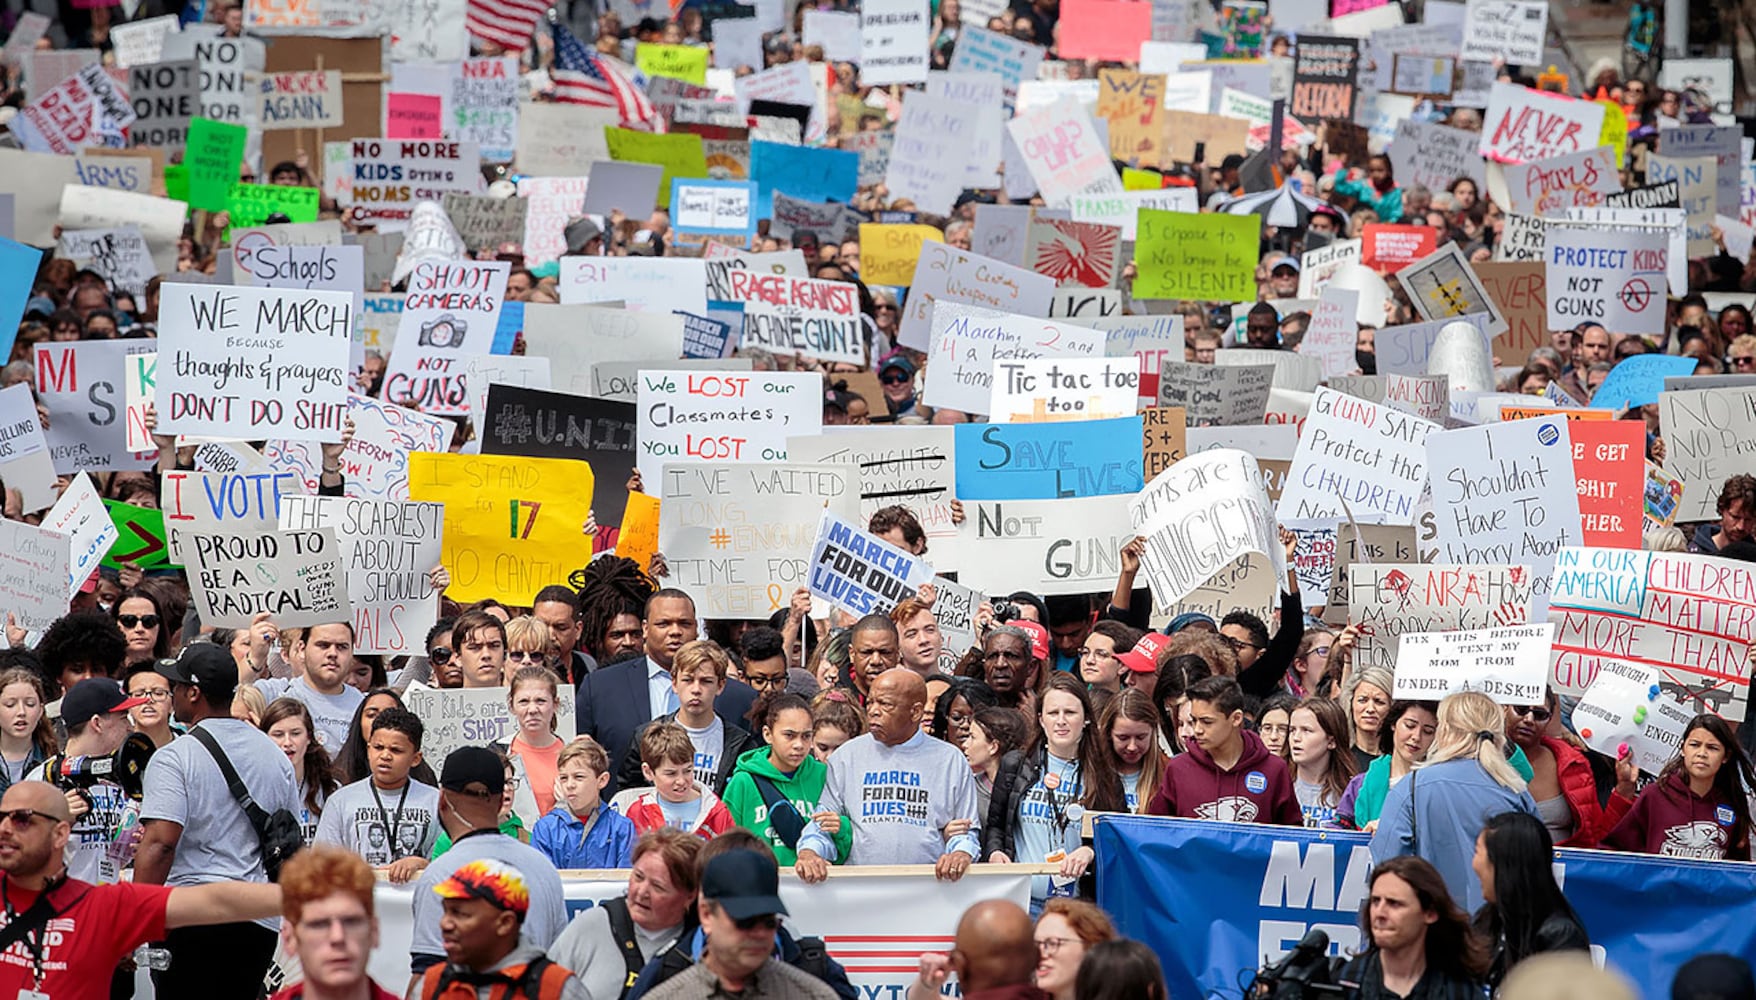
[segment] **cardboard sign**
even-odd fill
[[[155,341],[84,341],[68,343],[40,343],[35,346],[34,360],[37,398],[49,414],[44,432],[55,471],[68,476],[83,471],[137,471],[151,468],[157,452],[136,454],[126,451],[123,418],[126,402],[124,394],[124,359],[128,354],[153,352]]]
[[[413,403],[426,413],[437,415],[460,415],[468,413],[468,396],[463,371],[468,357],[487,354],[493,343],[497,317],[504,302],[510,265],[505,262],[460,261],[448,263],[422,263],[415,268],[409,278],[408,291],[383,385],[383,399],[393,403]]]
[[[634,257],[569,257],[562,259],[559,286],[562,304],[582,304],[596,302],[622,302],[630,311],[652,311],[668,313],[674,310],[703,314],[707,312],[705,262],[699,259]]]
[[[1426,484],[1427,459],[1425,441],[1440,425],[1325,388],[1318,388],[1278,508],[1281,520],[1335,519],[1351,517],[1364,523],[1413,524],[1415,503]]]
[[[522,239],[527,223],[527,200],[518,197],[502,198],[446,192],[443,196],[442,205],[444,212],[451,220],[465,246],[473,250],[485,249],[497,252],[503,243],[517,243]]]
[[[627,495],[624,485],[635,468],[636,444],[636,409],[633,404],[510,385],[491,385],[487,391],[486,411],[480,422],[483,454],[576,459],[590,464],[596,481],[605,486],[601,496],[594,497],[594,508],[599,524],[620,525]]]
[[[1188,454],[1186,438],[1187,429],[1185,411],[1180,407],[1151,406],[1142,408],[1139,414],[1143,425],[1143,477],[1149,482]]]
[[[722,181],[680,178],[672,182],[671,211],[674,225],[678,232],[747,238],[755,233],[757,226],[752,206],[757,196],[757,184],[747,181]]]
[[[1361,626],[1354,654],[1355,667],[1374,666],[1396,670],[1400,638],[1409,633],[1474,630],[1522,625],[1531,620],[1531,580],[1527,566],[1485,565],[1369,563],[1355,562],[1349,570],[1345,591],[1349,620]]]
[[[896,342],[916,350],[928,350],[937,320],[934,306],[962,304],[1026,316],[1046,316],[1055,285],[1053,278],[958,249],[940,242],[922,242],[918,254]],[[1059,346],[1051,342],[1046,350]]]
[[[445,504],[444,563],[453,578],[447,593],[456,600],[470,601],[494,594],[536,594],[543,586],[562,582],[589,557],[590,544],[580,533],[591,507],[593,472],[584,462],[541,458],[415,453],[410,455],[409,497],[414,500]]]
[[[1266,410],[1269,392],[1273,384],[1274,368],[1270,365],[1207,365],[1176,360],[1163,362],[1159,384],[1158,405],[1183,407],[1190,427],[1261,424]]]
[[[1161,165],[1160,148],[1163,137],[1163,119],[1166,79],[1164,75],[1152,75],[1125,70],[1105,68],[1099,71],[1100,88],[1096,114],[1109,123],[1109,148],[1112,159],[1154,167]]]
[[[22,495],[23,511],[27,513],[38,511],[56,502],[58,489],[56,470],[29,383],[19,383],[0,390],[0,481],[9,489],[18,489]]]
[[[423,651],[425,638],[438,617],[438,593],[432,586],[429,571],[440,564],[444,509],[440,504],[308,496],[287,496],[280,503],[279,528],[282,532],[326,529],[334,534],[339,547],[354,619],[354,648],[358,653],[394,655]]]
[[[1023,500],[1097,496],[1138,492],[1143,483],[1139,445],[1143,435],[1139,417],[1104,420],[1016,424],[956,424],[957,498],[964,500]]]
[[[1356,110],[1358,65],[1360,58],[1360,40],[1352,38],[1319,36],[1300,33],[1296,53],[1293,83],[1287,113],[1302,121],[1314,122],[1334,118],[1352,121]]]
[[[1656,776],[1681,752],[1684,733],[1696,713],[1662,691],[1663,674],[1651,665],[1612,658],[1599,658],[1596,676],[1572,711],[1572,723],[1588,747],[1615,759],[1625,744],[1631,752],[1635,764],[1646,773]]]
[[[355,423],[355,434],[340,457],[346,496],[393,500],[408,500],[409,461],[412,452],[446,452],[455,429],[449,420],[426,416],[414,410],[350,392],[348,399],[348,415]],[[321,453],[317,443],[306,441],[273,441],[263,451],[272,468],[292,474],[307,492],[317,492],[321,469]]]
[[[1393,694],[1397,699],[1439,700],[1456,691],[1476,691],[1487,695],[1499,704],[1512,706],[1543,705],[1548,675],[1548,651],[1555,627],[1549,622],[1478,631],[1405,633],[1401,637]]]
[[[812,547],[825,509],[849,520],[857,517],[855,475],[847,466],[729,462],[714,465],[665,463],[661,475],[650,481],[660,484],[660,551],[664,553],[674,586],[686,589],[696,601],[698,613],[716,617],[746,618],[764,616],[785,607],[794,588],[809,584]]]
[[[1522,364],[1533,349],[1549,344],[1545,268],[1540,262],[1490,262],[1471,265],[1472,271],[1507,324],[1505,330],[1493,339],[1494,348],[1489,357],[1499,357],[1501,364]],[[1481,321],[1485,332],[1491,332],[1486,314],[1477,314],[1475,318]]]
[[[1510,211],[1538,217],[1549,215],[1567,207],[1596,205],[1604,202],[1606,196],[1621,190],[1620,178],[1610,149],[1599,145],[1573,154],[1507,166],[1504,171],[1510,202]]]
[[[1255,296],[1253,275],[1257,260],[1260,221],[1257,217],[1220,214],[1193,214],[1142,209],[1138,212],[1137,276],[1133,293],[1140,298],[1246,301]]]
[[[1156,602],[1163,607],[1180,600],[1237,559],[1253,551],[1270,559],[1277,574],[1284,573],[1284,548],[1279,544],[1273,507],[1265,491],[1256,459],[1243,451],[1220,449],[1190,456],[1154,478],[1128,506],[1133,529],[1147,540],[1141,559]]]
[[[1552,684],[1561,694],[1577,694],[1593,683],[1603,659],[1633,660],[1658,668],[1661,688],[1693,711],[1714,711],[1731,721],[1742,721],[1747,711],[1750,675],[1748,653],[1756,621],[1756,571],[1742,563],[1702,555],[1568,547],[1558,551],[1548,620],[1556,624]]]
[[[0,600],[17,626],[32,632],[45,631],[68,612],[67,581],[69,577],[70,543],[68,536],[19,521],[0,519]]]
[[[1349,620],[1349,573],[1355,564],[1378,562],[1409,563],[1416,560],[1415,526],[1362,525],[1343,520],[1337,524],[1330,575],[1325,588],[1327,600],[1324,610],[1324,620],[1331,624],[1346,625]]]
[[[933,307],[928,368],[937,374],[929,378],[923,398],[930,406],[979,413],[990,404],[995,358],[1077,357],[1101,357],[1104,353],[1104,335],[1099,331],[1042,320],[1036,320],[952,302],[942,302]]]
[[[864,531],[856,524],[835,515],[826,508],[821,515],[817,537],[812,548],[808,573],[808,588],[812,595],[854,615],[886,614],[933,579],[933,569],[922,559]]]
[[[1327,379],[1327,385],[1335,390],[1436,422],[1443,422],[1449,414],[1449,384],[1446,375],[1418,376],[1391,374],[1370,376],[1333,376]]]
[[[782,357],[800,354],[832,362],[863,364],[867,360],[857,290],[851,283],[763,273],[747,268],[710,268],[710,272],[725,275],[724,295],[715,294],[716,300],[741,304],[744,318],[741,344],[747,348],[760,347]]]
[[[341,552],[333,531],[320,529],[292,531],[259,530],[250,532],[191,532],[184,541],[185,565],[189,580],[193,607],[202,622],[218,627],[248,629],[255,615],[268,611],[281,627],[304,627],[350,620],[349,596]]]
[[[1478,148],[1480,155],[1502,163],[1521,163],[1572,154],[1598,145],[1605,112],[1603,105],[1522,87],[1513,83],[1496,81],[1491,88]]]
[[[1545,259],[1549,329],[1569,329],[1587,320],[1595,321],[1617,331],[1638,334],[1658,334],[1664,330],[1668,239],[1664,234],[1605,230],[1584,226],[1561,226],[1550,229]]]
[[[965,501],[966,519],[959,529],[964,562],[959,581],[980,593],[1004,594],[1023,589],[1040,595],[1079,594],[1100,591],[1107,579],[1112,586],[1120,567],[1120,549],[1135,537],[1129,514],[1130,495],[1118,495],[1039,500]]]

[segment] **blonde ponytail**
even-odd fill
[[[1458,759],[1473,758],[1500,785],[1516,793],[1526,790],[1526,782],[1508,761],[1503,709],[1481,692],[1465,691],[1451,694],[1441,701],[1437,714],[1437,734],[1422,767]]]

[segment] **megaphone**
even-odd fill
[[[128,797],[137,799],[142,796],[144,772],[148,762],[156,750],[156,746],[148,734],[136,732],[130,734],[114,754],[101,756],[85,755],[63,757],[55,776],[57,785],[65,790],[83,790],[104,782],[119,785]]]

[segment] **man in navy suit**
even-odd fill
[[[606,797],[617,791],[616,776],[621,773],[636,731],[644,724],[678,710],[669,672],[675,653],[698,635],[695,607],[691,598],[681,590],[669,588],[656,591],[646,603],[643,630],[646,657],[598,669],[585,677],[576,689],[577,733],[595,738],[610,756],[610,783],[603,793]],[[715,701],[715,712],[726,724],[749,730],[745,717],[757,699],[754,689],[738,680],[730,679]]]

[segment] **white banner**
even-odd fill
[[[1548,659],[1555,626],[1547,622],[1480,631],[1409,633],[1402,635],[1395,671],[1394,698],[1435,701],[1457,691],[1483,692],[1499,704],[1513,706],[1543,705],[1548,678]]]
[[[1130,494],[1048,500],[965,501],[966,519],[960,527],[963,559],[960,582],[979,592],[996,595],[1025,590],[1042,595],[1091,593],[1113,585],[1120,567],[1120,549],[1135,536],[1129,513]]]

